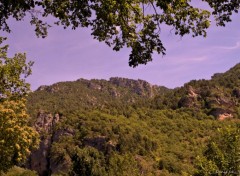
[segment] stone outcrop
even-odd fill
[[[228,108],[228,107],[230,108],[234,106],[235,104],[233,101],[226,97],[210,97],[212,98],[208,98],[207,103],[207,107],[210,108],[219,107],[223,107]]]
[[[125,78],[115,77],[111,77],[113,78],[110,78],[109,82],[120,87],[130,88],[132,91],[139,95],[144,96],[153,97],[155,94],[158,86],[151,85],[151,84],[143,80],[138,79],[138,80],[129,79]]]
[[[58,92],[60,89],[58,85],[58,83],[55,84],[51,86],[44,85],[39,87],[37,90],[38,91],[46,91],[51,93]]]
[[[49,161],[49,155],[51,147],[51,145],[53,142],[53,129],[55,125],[59,122],[60,118],[59,114],[55,114],[53,117],[52,114],[41,112],[37,115],[37,119],[34,125],[34,126],[41,136],[40,137],[41,141],[38,149],[32,152],[28,162],[27,165],[31,170],[36,170],[39,175],[40,176],[46,176],[50,174],[49,171],[50,162]]]
[[[162,86],[152,85],[146,81],[140,79],[136,80],[132,79],[117,77],[113,77],[108,80],[104,80],[93,79],[89,80],[83,79],[82,78],[75,81],[72,83],[79,83],[77,84],[79,85],[75,84],[86,91],[90,91],[94,90],[96,92],[109,93],[112,97],[117,98],[123,98],[126,94],[130,93],[134,93],[140,96],[151,98],[160,93],[162,93],[167,90],[168,90],[166,87]],[[59,82],[61,83],[56,83],[50,86],[41,86],[36,90],[39,91],[45,91],[49,93],[57,93],[67,91],[81,91],[81,89],[75,88],[77,87],[71,88],[67,82]]]
[[[196,90],[191,86],[189,86],[187,90],[187,94],[186,92],[187,95],[181,98],[178,103],[178,107],[188,107],[186,108],[194,107],[198,107],[200,106],[197,99],[199,96]]]
[[[34,126],[38,132],[39,132],[43,131],[47,133],[51,133],[52,131],[53,126],[55,126],[57,122],[58,124],[59,118],[60,120],[59,114],[55,114],[55,116],[52,116],[52,114],[42,112],[41,111],[38,115],[37,119],[34,125]]]
[[[209,87],[202,87],[194,88],[190,85],[188,85],[186,90],[185,95],[182,96],[178,102],[178,107],[181,108],[183,107],[190,108],[204,109],[208,111],[207,115],[211,115],[215,117],[216,119],[221,120],[229,119],[233,118],[234,110],[233,106],[234,108],[236,105],[236,101],[234,101],[232,97],[228,95],[222,90],[215,86],[213,90],[212,88],[212,93],[206,93],[207,88]],[[235,89],[232,94],[233,94],[233,96],[237,97],[239,92]]]
[[[191,86],[189,86],[188,89],[188,96],[191,97],[195,98],[198,97],[198,94],[197,94],[195,89]]]
[[[218,120],[223,121],[221,120],[229,119],[233,118],[233,115],[230,113],[223,113],[225,114],[220,114],[218,118]]]
[[[221,120],[229,119],[233,118],[232,112],[230,110],[221,108],[214,108],[209,114],[209,115],[213,115],[216,119]]]
[[[51,113],[40,112],[37,117],[37,119],[34,126],[41,136],[40,137],[41,141],[38,149],[32,152],[27,164],[28,168],[37,172],[39,176],[46,176],[50,175],[55,174],[69,170],[71,166],[71,158],[67,155],[59,161],[59,160],[52,157],[52,153],[51,148],[53,143],[59,141],[61,136],[73,136],[75,133],[73,129],[69,128],[55,128],[56,124],[61,120],[61,118],[58,113],[53,116]],[[96,137],[88,137],[84,139],[83,144],[87,146],[93,147],[100,151],[107,152],[105,153],[110,153],[111,151],[116,149],[116,143],[110,140],[104,136],[98,136]]]

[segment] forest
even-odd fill
[[[226,72],[214,74],[211,80],[193,80],[178,88],[170,89],[162,86],[152,85],[146,81],[115,77],[105,80],[91,79],[93,80],[80,79],[70,82],[61,82],[48,86],[42,86],[27,96],[27,110],[31,117],[29,123],[40,134],[40,144],[38,149],[33,149],[30,156],[23,165],[22,161],[4,175],[81,175],[90,176],[117,175],[121,176],[134,175],[210,175],[239,175],[240,141],[240,104],[240,63]]]
[[[181,38],[189,35],[193,37],[201,36],[206,37],[207,31],[212,25],[225,27],[230,22],[235,19],[240,7],[240,1],[218,0],[203,0],[199,3],[189,0],[125,0],[121,1],[111,0],[84,0],[80,1],[72,0],[28,0],[10,1],[0,0],[0,134],[0,176],[129,176],[209,176],[240,176],[240,62],[224,73],[216,73],[209,79],[192,80],[179,87],[173,88],[157,85],[153,85],[144,80],[119,77],[112,77],[108,79],[85,79],[81,77],[75,81],[67,81],[57,82],[51,85],[43,85],[33,92],[27,80],[32,73],[33,62],[28,60],[25,53],[12,54],[9,46],[4,44],[6,39],[4,31],[11,34],[13,23],[26,20],[32,26],[37,37],[46,38],[51,27],[61,26],[65,29],[87,28],[94,40],[104,43],[115,51],[129,52],[128,65],[134,68],[151,62],[155,54],[166,55],[167,51],[165,47],[170,43],[165,43],[161,31],[166,28],[172,34]],[[209,49],[225,50],[224,54],[231,50],[239,49],[239,40],[233,47],[215,45]],[[205,56],[194,58],[196,62],[206,60]],[[23,44],[34,45],[30,40]],[[232,30],[228,30],[229,37]]]

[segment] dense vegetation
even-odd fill
[[[150,111],[141,118],[141,113],[131,116],[127,119],[123,116],[113,116],[97,112],[76,114],[65,119],[62,128],[73,128],[76,135],[72,136],[64,137],[53,145],[53,151],[50,155],[54,158],[63,158],[67,157],[71,158],[70,162],[74,165],[78,164],[76,168],[85,170],[85,167],[89,167],[91,174],[83,172],[77,173],[80,175],[107,175],[107,173],[112,173],[109,175],[126,175],[133,170],[137,171],[132,175],[140,175],[141,173],[145,175],[155,175],[159,173],[183,175],[185,173],[193,174],[194,170],[193,162],[197,155],[201,155],[205,142],[216,130],[225,124],[231,124],[231,122],[220,123],[211,119],[200,121],[193,118],[187,113],[170,111]],[[75,158],[77,154],[77,161],[85,162],[86,166],[76,162]],[[103,144],[97,142],[99,138],[105,140]],[[89,159],[86,162],[84,159],[85,157]],[[72,172],[75,172],[74,167]]]
[[[8,45],[2,45],[5,38],[0,37],[0,175],[2,175],[2,172],[7,170],[16,164],[24,162],[29,155],[32,149],[38,147],[38,134],[35,129],[34,129],[28,125],[29,116],[26,111],[26,96],[30,91],[30,87],[28,83],[26,83],[24,78],[28,77],[31,73],[31,67],[32,63],[26,63],[26,55],[21,53],[15,54],[13,58],[9,58],[7,53]]]
[[[240,164],[231,160],[231,150],[235,151],[239,150],[239,133],[240,92],[240,63],[224,74],[215,74],[211,80],[193,80],[182,87],[171,90],[163,87],[153,86],[143,80],[132,80],[121,78],[112,78],[108,81],[104,80],[87,80],[81,79],[74,82],[65,82],[57,83],[51,86],[42,86],[28,97],[28,110],[33,118],[32,123],[44,117],[48,120],[60,116],[59,121],[47,127],[38,128],[42,135],[42,140],[50,139],[51,143],[46,146],[48,155],[45,173],[65,175],[84,175],[88,176],[117,175],[157,175],[206,175],[206,169],[213,174],[224,172],[222,168],[232,171],[229,165],[220,166],[217,162],[235,163],[237,169]],[[227,141],[218,134],[220,130],[234,132],[227,135],[235,136],[234,149],[223,147]],[[210,161],[222,148],[222,154],[229,152],[229,156]],[[207,162],[212,163],[212,169],[206,166]],[[211,148],[215,142],[219,148]],[[230,145],[233,140],[229,137]]]
[[[154,99],[153,104],[154,108],[160,109],[164,108],[179,109],[177,108],[185,109],[189,108],[196,113],[197,112],[201,112],[207,115],[212,115],[216,118],[218,118],[220,114],[224,114],[225,113],[233,115],[235,118],[239,118],[240,114],[239,110],[239,106],[240,100],[239,101],[240,93],[240,63],[225,73],[219,73],[213,75],[211,80],[193,80],[186,84],[182,87],[169,92],[165,97],[161,98],[161,96]]]
[[[43,86],[39,87],[39,89],[29,96],[28,101],[29,107],[28,105],[29,112],[33,117],[42,109],[45,111],[53,113],[64,113],[64,114],[77,111],[87,110],[87,111],[96,109],[113,114],[125,114],[131,112],[132,107],[137,107],[145,105],[150,105],[150,99],[157,95],[163,96],[162,95],[169,91],[167,88],[160,86],[153,86],[145,81],[141,80],[134,80],[115,77],[117,78],[112,78],[108,81],[104,80],[90,80],[90,81],[82,79],[72,82],[61,82],[54,84],[51,86]]]
[[[12,58],[7,57],[7,46],[0,47],[0,117],[0,175],[14,165],[19,165],[36,170],[41,175],[140,175],[239,175],[239,143],[240,89],[239,64],[224,74],[215,74],[211,80],[192,81],[180,88],[169,90],[163,87],[151,86],[147,82],[115,78],[109,81],[99,80],[68,82],[58,83],[52,86],[41,87],[28,98],[28,112],[32,116],[31,123],[41,135],[41,142],[38,150],[33,151],[27,163],[21,164],[30,153],[30,149],[35,148],[38,143],[38,135],[34,129],[28,126],[28,116],[25,111],[25,97],[30,89],[24,78],[31,73],[31,63],[25,64],[25,54],[17,54]],[[50,15],[57,20],[54,24],[61,25],[65,28],[91,27],[93,38],[101,42],[103,41],[117,52],[124,47],[128,47],[132,49],[129,59],[129,65],[135,67],[141,64],[146,64],[152,60],[152,54],[156,52],[164,55],[166,51],[160,37],[161,26],[166,25],[171,27],[176,35],[206,36],[206,30],[210,25],[210,16],[214,15],[217,25],[223,26],[230,21],[233,13],[238,13],[240,1],[218,0],[201,0],[209,5],[210,11],[199,8],[191,0],[161,1],[137,1],[93,0],[89,1],[49,0],[8,1],[0,0],[0,30],[11,32],[8,23],[10,18],[22,21],[26,15],[31,18],[30,23],[36,27],[35,31],[38,36],[46,37],[49,24],[43,21]],[[15,166],[4,175],[36,175],[36,172],[20,168]]]

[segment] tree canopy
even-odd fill
[[[202,0],[199,4],[190,0],[123,0],[119,1],[113,0],[38,0],[28,0],[10,1],[0,0],[0,30],[11,32],[7,21],[10,17],[20,21],[26,16],[32,17],[30,23],[36,27],[35,29],[37,36],[46,37],[48,28],[53,24],[47,24],[47,17],[52,16],[55,20],[54,24],[61,25],[65,28],[69,27],[73,29],[80,27],[89,27],[92,31],[93,38],[99,41],[104,42],[116,51],[118,51],[124,47],[128,47],[132,49],[129,58],[129,65],[135,67],[141,64],[145,64],[152,60],[152,54],[156,52],[165,56],[166,50],[161,39],[161,28],[165,25],[172,27],[175,34],[182,36],[189,34],[193,36],[206,36],[206,29],[210,27],[211,21],[210,19],[213,15],[217,25],[222,26],[231,21],[231,14],[238,13],[240,1],[220,0]],[[202,10],[201,6],[210,6]]]
[[[229,126],[218,130],[218,135],[212,138],[207,147],[204,153],[204,157],[198,157],[197,168],[198,166],[198,171],[195,176],[202,175],[232,175],[236,176],[239,175],[240,167],[240,135],[239,137],[240,131],[240,125],[235,125],[237,126]]]
[[[2,171],[6,171],[14,165],[22,162],[26,160],[27,156],[30,154],[30,150],[37,147],[38,143],[38,134],[32,127],[28,126],[28,119],[29,117],[26,112],[25,99],[27,94],[30,90],[29,84],[26,83],[24,78],[26,78],[31,72],[31,67],[32,63],[26,63],[26,58],[25,54],[17,54],[12,58],[7,58],[7,52],[8,46],[6,45],[0,48],[0,176]],[[0,37],[0,45],[4,39]]]

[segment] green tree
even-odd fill
[[[30,90],[29,85],[25,81],[24,77],[25,79],[31,72],[30,66],[33,64],[31,63],[26,64],[26,59],[25,54],[17,54],[12,58],[7,58],[7,51],[8,45],[0,47],[0,174],[2,171],[6,171],[11,167],[16,164],[24,162],[27,157],[30,153],[30,150],[37,147],[38,143],[38,133],[32,128],[28,126],[28,119],[29,117],[26,112],[25,102],[26,102],[25,98],[27,94]],[[0,37],[0,43],[1,45],[4,39]]]
[[[206,36],[206,30],[210,25],[210,16],[213,15],[217,25],[225,26],[226,22],[230,22],[232,13],[237,13],[239,9],[239,0],[234,1],[224,0],[202,0],[202,4],[208,4],[210,11],[201,8],[189,0],[123,0],[119,1],[115,0],[40,0],[25,0],[12,1],[0,0],[0,30],[10,31],[7,20],[11,17],[17,20],[21,20],[27,15],[31,16],[30,23],[36,27],[35,30],[38,36],[47,37],[47,30],[50,26],[46,21],[46,17],[53,16],[56,20],[55,24],[61,25],[65,28],[69,27],[73,29],[80,27],[91,27],[93,37],[99,41],[104,42],[118,52],[122,47],[130,47],[132,50],[129,59],[129,65],[135,67],[139,64],[145,64],[152,60],[152,54],[156,52],[164,55],[166,50],[161,40],[160,32],[163,25],[171,26],[176,35],[185,36],[183,35],[190,34],[194,37],[199,35]]]
[[[3,174],[3,176],[37,176],[37,173],[34,171],[29,170],[25,169],[15,166],[14,167],[10,169],[7,173]]]
[[[90,176],[105,176],[107,175],[104,165],[105,167],[105,162],[104,155],[100,152],[97,150],[93,148],[87,148],[87,147],[83,149],[77,149],[77,151],[75,155],[74,155],[72,159],[73,161],[73,165],[72,170],[70,173],[70,175],[75,176],[73,175]]]
[[[197,166],[198,170],[196,174],[194,175],[236,175],[236,176],[240,174],[240,127],[239,125],[236,127],[231,127],[231,126],[226,128],[220,129],[217,135],[210,142],[207,147],[207,148],[204,153],[204,157],[198,157],[198,161]]]

